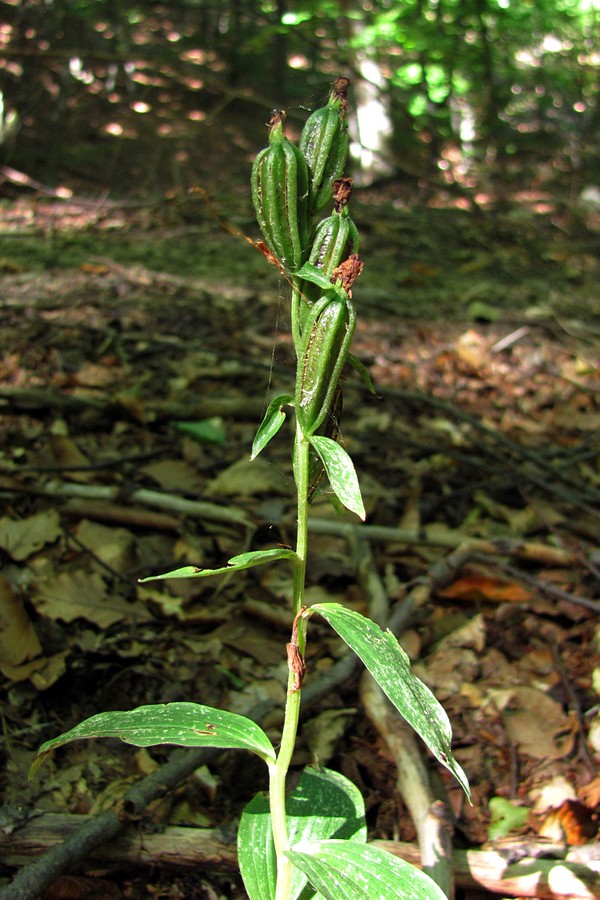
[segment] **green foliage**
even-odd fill
[[[333,839],[366,843],[367,833],[363,798],[355,785],[342,775],[327,769],[306,768],[303,772],[297,786],[286,800],[286,811],[290,844],[295,847],[299,842]],[[240,868],[250,900],[261,900],[273,897],[276,879],[276,858],[271,821],[268,794],[262,793],[255,796],[246,807],[242,815],[238,832],[238,853]],[[308,887],[307,878],[300,869],[294,868],[290,897],[305,900],[318,895]]]
[[[106,126],[115,117],[115,98],[122,97],[125,110],[137,99],[153,102],[153,82],[162,84],[176,73],[172,91],[185,90],[186,82],[206,81],[212,88],[200,101],[209,109],[215,89],[242,83],[246,93],[262,96],[265,80],[276,77],[281,101],[296,109],[312,104],[321,96],[323,76],[334,67],[359,73],[365,86],[373,74],[393,128],[388,150],[394,167],[423,174],[426,165],[444,165],[444,149],[456,146],[473,161],[492,155],[509,158],[522,150],[573,168],[591,168],[597,157],[600,94],[594,53],[599,23],[598,4],[572,0],[500,3],[496,0],[407,0],[401,3],[377,0],[365,5],[355,0],[300,0],[287,10],[275,3],[189,3],[162,7],[148,0],[126,5],[100,0],[56,0],[51,4],[4,4],[9,60],[2,92],[5,120],[19,123],[3,148],[17,164],[64,171],[66,157],[80,170],[84,155],[90,171],[106,161]],[[81,140],[81,110],[89,139]],[[43,141],[43,157],[35,149]]]
[[[414,866],[377,847],[362,845],[346,840],[324,840],[302,843],[287,854],[297,868],[307,875],[311,883],[325,900],[338,900],[342,897],[367,900],[393,900],[403,898],[414,900],[446,900],[446,896],[431,878]]]
[[[504,798],[500,797],[492,797],[489,802],[489,807],[491,814],[491,820],[488,829],[488,839],[491,841],[497,840],[508,835],[511,831],[515,831],[522,828],[526,824],[529,813],[527,807],[519,806]]]
[[[31,771],[32,777],[48,754],[62,745],[81,739],[116,737],[127,743],[140,747],[168,744],[190,747],[213,747],[245,749],[255,753],[268,763],[275,761],[275,752],[268,738],[261,728],[249,719],[240,715],[189,702],[176,702],[171,704],[142,706],[130,711],[113,711],[100,713],[85,720],[69,731],[41,745]]]

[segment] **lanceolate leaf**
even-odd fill
[[[370,375],[369,371],[359,358],[351,352],[348,356],[348,362],[355,370],[359,375],[364,384],[372,395],[377,395],[377,393]]]
[[[452,772],[469,797],[470,793],[466,775],[451,753],[451,725],[443,708],[426,685],[412,673],[408,657],[389,630],[384,631],[375,623],[355,611],[336,603],[313,604],[310,610],[321,615],[359,657],[392,703],[421,737],[438,760]]]
[[[270,402],[263,419],[256,433],[252,446],[251,459],[257,458],[257,456],[277,433],[281,427],[285,419],[285,413],[283,410],[283,406],[293,403],[293,397],[287,393],[276,397]]]
[[[286,802],[289,838],[292,846],[300,841],[313,841],[319,839],[340,838],[365,844],[367,835],[363,797],[357,787],[344,776],[330,770],[310,767],[304,770],[297,786]],[[250,900],[273,900],[276,862],[272,834],[268,796],[262,793],[255,796],[246,807],[242,815],[238,832],[238,856],[243,879]],[[298,869],[294,869],[290,900],[322,897],[308,888],[306,876]]]
[[[151,576],[139,580],[139,584],[151,581],[179,578],[205,577],[225,574],[233,571],[245,569],[283,559],[293,559],[297,558],[296,552],[287,548],[274,548],[266,550],[246,552],[233,557],[229,560],[227,566],[215,569],[204,569],[194,566],[186,566],[161,575]]]
[[[354,900],[400,900],[405,897],[414,900],[446,900],[446,896],[430,877],[409,863],[380,848],[345,840],[325,840],[313,842],[302,842],[293,847],[287,854],[294,864],[307,875],[311,883],[326,900],[340,900],[345,897]]]
[[[274,900],[277,872],[277,864],[272,832],[268,793],[262,792],[253,797],[244,809],[240,821],[237,838],[238,862],[245,888],[250,900]]]
[[[366,515],[356,472],[350,456],[338,443],[330,438],[319,435],[312,435],[309,440],[322,462],[332,489],[343,505],[364,520]]]
[[[49,753],[64,744],[80,739],[95,738],[119,738],[127,743],[141,747],[163,744],[170,744],[189,747],[206,747],[246,749],[255,753],[268,763],[275,762],[275,752],[270,740],[261,728],[251,720],[241,715],[189,702],[176,702],[168,704],[143,706],[129,711],[113,711],[97,714],[83,721],[69,731],[44,743],[39,749],[31,769],[32,776]]]

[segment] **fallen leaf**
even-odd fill
[[[198,495],[203,487],[203,480],[195,469],[185,461],[178,459],[172,460],[163,460],[149,464],[143,467],[141,471],[155,481],[165,490]]]
[[[472,602],[516,602],[521,603],[531,600],[534,595],[517,583],[477,574],[471,574],[459,578],[446,587],[436,591],[436,595],[449,599],[460,600]]]
[[[542,822],[539,831],[540,836],[556,841],[563,841],[569,846],[576,846],[585,844],[594,838],[598,830],[598,826],[591,809],[577,800],[567,799],[558,808],[551,811]]]
[[[52,619],[59,619],[68,623],[78,618],[82,618],[99,626],[105,628],[119,621],[147,619],[150,614],[141,604],[132,604],[109,592],[101,575],[80,570],[73,572],[64,572],[38,584],[32,596],[32,600],[37,610]]]
[[[244,459],[240,460],[221,472],[207,486],[204,493],[208,496],[238,496],[245,497],[260,494],[290,494],[290,485],[288,479],[272,464],[259,457],[252,461]]]
[[[574,720],[564,713],[560,704],[540,690],[525,686],[519,686],[504,692],[506,696],[501,710],[505,727],[511,742],[517,745],[523,753],[538,759],[560,759],[568,755],[573,749],[576,733]]]
[[[11,585],[4,575],[0,575],[0,669],[6,677],[11,678],[11,674],[15,668],[24,662],[39,656],[42,652],[42,647],[22,602],[14,593]]]
[[[5,517],[0,520],[0,547],[6,551],[15,561],[22,561],[42,549],[47,544],[52,543],[60,537],[61,533],[59,516],[57,510],[48,510],[22,520],[16,520]]]
[[[82,546],[90,549],[97,558],[113,571],[124,573],[135,564],[134,538],[132,532],[123,528],[105,526],[84,518],[78,525],[75,531],[75,535]]]

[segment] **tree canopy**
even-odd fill
[[[600,9],[594,0],[453,0],[301,0],[292,4],[285,0],[176,0],[167,4],[146,0],[125,4],[107,0],[34,0],[28,3],[7,3],[6,21],[0,33],[0,64],[4,70],[0,112],[1,153],[5,162],[28,156],[35,169],[49,162],[84,116],[88,138],[104,135],[119,103],[156,103],[177,84],[182,116],[215,117],[232,100],[299,108],[320,102],[326,82],[342,71],[353,79],[360,109],[373,114],[354,130],[357,143],[374,143],[371,163],[375,172],[422,174],[441,170],[449,179],[483,164],[502,177],[515,177],[514,159],[520,171],[549,164],[554,176],[564,173],[568,190],[579,190],[597,171],[599,117],[598,48]],[[31,157],[32,146],[42,140],[46,149],[44,160]]]

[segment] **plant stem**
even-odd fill
[[[290,671],[289,676],[283,729],[280,748],[276,763],[270,769],[270,802],[271,818],[277,862],[277,882],[275,900],[287,900],[291,888],[292,866],[285,853],[289,846],[285,807],[285,788],[287,775],[296,741],[299,718],[301,691],[295,684],[295,675]],[[294,566],[293,599],[294,618],[303,606],[305,583],[308,530],[309,443],[297,422],[293,464],[297,493],[297,505],[298,515],[296,549],[297,559]],[[305,645],[305,629],[300,621],[297,632],[299,653],[304,657]]]

